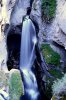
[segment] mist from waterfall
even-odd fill
[[[39,95],[37,83],[36,78],[34,74],[31,69],[32,69],[32,66],[34,62],[35,58],[35,46],[37,42],[36,33],[35,28],[32,22],[29,18],[29,16],[26,16],[25,20],[23,22],[22,31],[21,40],[21,44],[20,59],[20,68],[22,71],[24,76],[24,80],[25,84],[24,82],[25,87],[25,91],[28,95],[30,99],[28,100],[37,100],[38,95]]]

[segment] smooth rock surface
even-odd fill
[[[57,0],[56,13],[56,14],[51,24],[47,24],[43,22],[42,26],[43,24],[42,28],[43,34],[46,35],[47,40],[55,41],[56,43],[62,46],[66,49],[66,1],[64,0]]]

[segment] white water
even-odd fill
[[[30,68],[32,64],[32,62],[33,62],[35,57],[34,56],[34,50],[37,39],[36,41],[36,35],[35,28],[32,22],[29,18],[29,16],[28,16],[25,18],[25,22],[24,20],[22,29],[21,42],[21,48],[20,61],[20,66],[22,69],[25,68],[30,69]]]
[[[35,59],[35,46],[37,42],[36,33],[35,28],[32,22],[29,18],[29,16],[26,16],[25,20],[23,22],[22,30],[21,41],[21,45],[20,60],[20,68],[22,71],[24,76],[25,86],[25,90],[28,95],[30,98],[30,100],[37,100],[37,98],[39,94],[37,84],[36,78],[34,74],[31,69]]]

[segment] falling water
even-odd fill
[[[30,99],[28,100],[37,100],[37,98],[39,94],[37,85],[36,78],[34,74],[31,69],[32,69],[32,66],[35,59],[35,46],[37,42],[36,33],[35,28],[32,22],[29,18],[29,16],[26,16],[25,20],[23,22],[22,30],[21,41],[21,45],[20,60],[20,69],[22,70],[24,77],[25,84],[24,82],[25,86],[25,91],[28,95]]]
[[[25,22],[24,20],[22,30],[21,43],[21,48],[20,61],[20,66],[23,70],[23,68],[26,69],[24,68],[30,69],[32,63],[34,59],[34,49],[35,45],[34,41],[35,35],[35,29],[33,24],[31,20],[27,17],[26,16]],[[32,56],[33,56],[33,57],[32,58]],[[26,66],[27,66],[27,67],[26,68]]]

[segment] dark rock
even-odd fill
[[[20,52],[20,48],[21,36],[18,34],[10,34],[12,35],[8,35],[7,40],[7,46],[8,54],[8,58],[7,65],[9,70],[13,69],[12,68],[12,67],[17,68],[19,68],[19,64]]]

